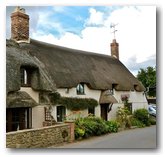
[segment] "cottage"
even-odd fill
[[[6,102],[6,123],[7,131],[14,131],[22,129],[34,128],[38,128],[48,124],[50,122],[61,122],[65,119],[73,119],[79,116],[86,116],[90,113],[108,120],[115,118],[116,112],[118,106],[123,106],[123,98],[128,97],[130,108],[132,111],[138,108],[147,108],[147,101],[144,92],[145,88],[130,72],[120,61],[119,58],[118,44],[114,38],[111,44],[111,56],[77,50],[50,44],[32,39],[29,36],[29,16],[26,14],[24,9],[17,7],[11,16],[11,39],[6,40]]]

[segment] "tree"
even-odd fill
[[[155,68],[153,67],[149,67],[151,66],[147,67],[146,69],[142,69],[142,67],[138,72],[138,73],[137,77],[139,81],[141,81],[143,85],[144,85],[146,89],[148,88],[149,90],[148,95],[150,96],[154,96],[155,98],[156,94],[156,66]]]

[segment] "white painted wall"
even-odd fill
[[[32,109],[32,128],[38,128],[43,127],[43,122],[45,119],[44,106],[39,106],[41,105],[34,107]],[[23,91],[27,93],[38,103],[39,103],[39,92],[35,91],[30,87],[21,87],[20,91]]]
[[[32,109],[32,128],[39,128],[43,127],[43,123],[45,120],[45,115],[44,106],[40,106],[42,105],[34,107]]]
[[[144,94],[142,93],[144,92],[130,91],[115,91],[114,94],[115,98],[117,99],[119,103],[122,103],[121,99],[121,95],[124,94],[128,94],[130,95],[129,100],[130,103],[132,103],[133,111],[139,108],[146,108],[147,110],[147,104],[148,106],[147,100]]]
[[[147,99],[146,98],[144,94],[142,93],[144,92],[128,91],[114,91],[114,96],[117,100],[119,102],[115,104],[113,104],[112,110],[109,112],[108,117],[109,121],[111,119],[115,119],[116,117],[116,112],[119,106],[120,107],[124,107],[124,105],[121,100],[121,95],[124,94],[128,94],[130,95],[129,100],[129,101],[127,102],[132,103],[132,111],[137,110],[135,109],[143,108],[147,109],[148,107]]]
[[[124,105],[121,100],[121,95],[124,94],[128,94],[130,95],[129,100],[130,103],[132,103],[132,107],[133,111],[140,108],[147,108],[148,105],[147,100],[143,92],[129,91],[115,91],[114,89],[114,97],[117,99],[118,103],[113,104],[112,109],[108,114],[108,120],[117,118],[116,117],[116,112],[119,106],[121,107],[125,106]],[[59,92],[61,96],[66,97],[88,98],[92,98],[98,101],[98,103],[101,95],[101,90],[93,90],[87,87],[89,86],[85,85],[84,84],[85,94],[81,95],[77,95],[76,88],[77,87],[70,88],[68,94],[66,91],[68,90],[65,88],[59,88],[58,87],[57,92]],[[43,122],[45,117],[44,112],[44,106],[39,106],[32,108],[32,127],[34,128],[38,128],[43,126]],[[84,117],[88,116],[88,109],[84,110],[76,112],[70,110],[66,110],[66,115],[67,119],[74,119],[80,117]],[[21,87],[20,91],[24,91],[28,93],[38,104],[39,102],[39,92],[34,91],[32,88],[28,87]],[[95,109],[95,115],[98,117],[102,116],[101,115],[101,110],[100,103]],[[52,115],[57,122],[57,106],[59,105],[55,105],[53,106]]]
[[[21,86],[20,91],[23,91],[27,93],[38,103],[39,103],[39,92],[35,91],[30,87],[22,87]]]
[[[65,88],[58,88],[57,91],[61,96],[65,97],[69,97],[84,98],[92,98],[98,101],[98,103],[100,98],[101,92],[100,90],[93,90],[87,87],[89,86],[85,85],[84,84],[85,94],[81,95],[77,95],[76,87],[70,88],[68,94],[66,91],[68,90]],[[82,110],[78,112],[75,112],[70,110],[66,110],[66,115],[67,119],[74,119],[80,116],[83,117],[89,116],[88,115],[88,109],[84,109],[86,110]],[[52,115],[55,119],[56,121],[57,119],[57,106],[59,105],[57,105],[53,107],[53,110]],[[98,105],[95,109],[95,114],[96,116],[100,116],[100,105]]]
[[[68,93],[66,93],[66,90],[68,89],[64,88],[59,88],[58,87],[57,92],[59,92],[61,96],[66,97],[70,97],[85,98],[92,98],[98,101],[99,101],[101,92],[100,90],[93,90],[87,87],[89,86],[85,85],[84,86],[85,91],[84,89],[85,93],[86,94],[78,95],[77,96],[76,87],[70,88]]]
[[[117,99],[118,103],[113,104],[112,109],[108,114],[108,120],[117,118],[116,117],[116,112],[118,108],[119,107],[123,107],[124,105],[121,99],[121,95],[124,94],[129,94],[129,102],[132,103],[132,109],[133,111],[140,108],[147,108],[148,105],[147,100],[143,92],[129,91],[115,91],[114,89],[114,97]],[[73,88],[69,89],[69,93],[66,93],[66,89],[64,88],[57,89],[57,93],[58,92],[62,95],[60,96],[69,97],[87,98],[92,98],[97,100],[99,103],[99,101],[101,94],[101,90],[94,90],[87,88],[89,87],[85,85],[85,95],[77,95],[76,90],[76,88]],[[70,119],[74,118],[73,119],[79,116],[84,117],[88,115],[88,110],[85,110],[81,111],[75,115],[74,115],[73,111],[68,110],[67,109],[66,114],[69,120]],[[101,116],[101,107],[99,104],[95,109],[95,115],[99,117]],[[54,106],[53,113],[54,118],[56,119],[56,106]]]

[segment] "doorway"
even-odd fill
[[[31,112],[31,108],[8,108],[6,111],[6,132],[21,130],[31,128],[31,118],[32,114]]]
[[[100,104],[101,108],[101,118],[107,121],[108,117],[108,112],[109,104]]]
[[[63,122],[65,118],[66,113],[66,109],[65,106],[57,106],[57,122]]]

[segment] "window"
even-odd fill
[[[93,108],[88,108],[88,114],[96,115],[95,114],[95,107],[91,107]]]
[[[77,90],[77,94],[85,94],[84,91],[84,85],[85,84],[81,83],[79,85],[78,83],[76,90]]]
[[[52,117],[51,119],[51,114],[50,110],[45,107],[45,121],[51,121]]]
[[[30,87],[31,86],[31,82],[32,70],[29,68],[21,68],[21,72],[20,70],[21,74],[21,86],[25,86]]]

